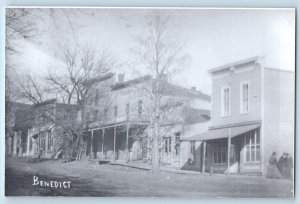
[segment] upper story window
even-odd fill
[[[222,117],[227,116],[231,115],[230,114],[230,87],[224,87],[222,88],[221,97],[221,115]]]
[[[117,117],[118,115],[118,106],[116,104],[114,107],[114,117]]]
[[[138,114],[141,115],[143,110],[142,109],[143,107],[142,100],[139,100],[138,103]]]
[[[249,113],[250,111],[250,84],[249,82],[245,82],[241,84],[240,89],[240,112],[243,113]]]
[[[126,115],[129,115],[130,109],[130,104],[128,102],[126,105]]]

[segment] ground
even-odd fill
[[[162,172],[158,175],[152,175],[148,171],[120,166],[105,164],[100,165],[90,164],[86,161],[78,162],[63,163],[58,160],[50,160],[41,162],[33,163],[21,158],[6,158],[6,176],[5,187],[7,196],[35,195],[40,196],[110,196],[127,197],[277,197],[292,198],[293,181],[287,180],[268,179],[260,176],[219,175],[199,174],[181,174]],[[71,181],[71,188],[64,189],[56,188],[33,186],[33,176],[38,176],[40,180],[48,181],[52,180],[57,181]]]

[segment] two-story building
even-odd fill
[[[55,99],[51,99],[25,108],[16,112],[16,120],[14,128],[14,133],[12,141],[12,155],[22,157],[32,157],[51,158],[66,145],[70,139],[65,133],[67,126],[74,126],[76,122],[77,110],[77,106],[75,105],[57,103]]]
[[[115,74],[110,73],[95,81],[93,86],[94,94],[89,103],[86,104],[86,110],[91,113],[90,122],[88,125],[87,150],[86,154],[94,157],[113,160],[129,161],[145,159],[150,159],[151,155],[150,153],[151,146],[149,141],[151,138],[151,131],[152,131],[150,118],[153,113],[150,109],[152,102],[148,93],[153,85],[154,79],[150,76],[145,76],[126,81],[124,79],[124,75],[119,75],[117,80]],[[202,93],[194,88],[188,89],[169,83],[165,77],[163,80],[163,94],[165,99],[160,109],[168,109],[167,114],[164,115],[164,120],[161,124],[160,131],[160,155],[161,163],[166,164],[179,164],[180,139],[185,129],[196,124],[201,125],[210,120],[210,96]]]
[[[204,172],[235,173],[243,173],[266,174],[269,159],[273,151],[279,156],[285,152],[294,155],[294,126],[295,76],[294,72],[286,71],[270,68],[265,66],[262,58],[258,57],[248,59],[232,63],[209,70],[212,80],[212,96],[211,125],[207,131],[182,140],[183,145],[191,145],[191,154],[197,154],[200,159],[197,164],[199,169]]]

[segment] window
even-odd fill
[[[260,138],[258,134],[259,131],[255,130],[253,130],[248,133],[245,138],[245,144],[246,152],[245,157],[246,162],[250,163],[253,162],[259,162],[260,160]]]
[[[229,116],[230,114],[230,87],[225,87],[223,88],[222,89],[221,100],[222,102],[221,107],[222,105],[221,110],[221,116]]]
[[[44,151],[46,146],[45,145],[45,132],[41,132],[39,138],[40,136],[40,149]]]
[[[126,115],[129,115],[130,110],[130,106],[128,102],[126,105]]]
[[[47,142],[48,140],[47,150],[52,150],[53,146],[53,138],[51,132],[51,130],[47,131]]]
[[[141,109],[143,108],[142,105],[142,100],[139,100],[138,103],[138,114],[141,115],[143,110]]]
[[[242,83],[240,87],[240,112],[243,113],[249,113],[250,111],[250,86],[248,82],[246,83]]]
[[[33,140],[32,136],[29,140],[29,151],[32,151],[33,143],[32,138]]]
[[[114,106],[114,117],[117,117],[118,115],[118,106],[116,106],[118,105]]]
[[[171,137],[166,137],[165,140],[165,151],[166,153],[170,153],[171,151]]]
[[[195,146],[195,141],[191,141],[191,146],[190,153],[194,155],[195,153],[195,149],[196,151]]]
[[[214,146],[213,153],[213,163],[218,164],[226,163],[227,161],[227,145],[225,141],[224,140],[220,140],[216,142]]]
[[[67,120],[68,118],[67,114],[64,114],[63,116],[63,120]]]
[[[180,149],[180,133],[176,133],[175,136],[175,155],[179,155]]]

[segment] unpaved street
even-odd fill
[[[291,198],[293,185],[292,181],[288,180],[279,180],[267,179],[262,177],[252,176],[200,175],[188,175],[162,172],[160,175],[154,176],[147,171],[118,166],[89,164],[88,162],[80,162],[62,163],[59,161],[45,161],[37,163],[30,163],[24,159],[18,158],[8,158],[6,162],[6,195],[10,196],[15,195],[24,195],[51,196],[55,195],[60,196],[110,196],[131,197],[135,196],[148,197],[236,197],[280,197]],[[33,185],[33,176],[38,176],[39,179],[45,181],[71,181],[71,187],[66,189]]]

